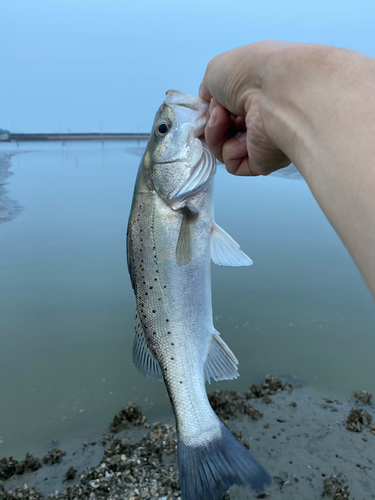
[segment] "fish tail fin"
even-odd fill
[[[250,453],[230,432],[225,426],[221,423],[221,434],[211,441],[197,445],[188,446],[178,437],[178,460],[181,492],[183,500],[220,500],[232,484],[237,484],[261,491],[272,483],[271,477],[268,473]]]

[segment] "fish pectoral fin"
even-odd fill
[[[214,222],[211,229],[210,247],[211,257],[212,260],[215,264],[235,267],[242,266],[248,266],[253,264],[252,260],[243,252],[238,244],[230,235]]]
[[[193,257],[194,253],[194,237],[193,232],[194,226],[198,218],[199,213],[192,210],[186,205],[183,210],[183,217],[181,225],[180,230],[179,236],[176,248],[176,261],[179,266],[184,266],[190,263]]]
[[[134,339],[132,356],[134,364],[140,373],[145,377],[155,381],[163,381],[163,375],[158,361],[156,360],[146,342],[144,332],[137,313],[136,314],[135,337]]]
[[[215,330],[212,336],[211,342],[204,366],[204,376],[206,381],[210,382],[211,376],[215,381],[235,379],[239,376],[237,368],[238,363],[237,359],[231,350],[221,338],[219,333]]]

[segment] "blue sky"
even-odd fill
[[[160,104],[167,89],[174,88],[196,95],[208,60],[220,52],[251,42],[264,39],[275,39],[321,43],[348,47],[375,57],[375,2],[362,0],[321,1],[289,0],[238,1],[202,0],[181,1],[77,0],[10,0],[2,2],[0,21],[0,127],[19,132],[126,132],[149,131],[156,110]]]

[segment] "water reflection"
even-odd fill
[[[0,153],[0,223],[8,222],[12,220],[17,217],[24,208],[17,201],[13,200],[8,197],[8,190],[5,186],[10,183],[6,180],[14,174],[10,172],[12,156],[15,154],[7,153]]]

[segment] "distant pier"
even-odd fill
[[[39,133],[35,134],[17,133],[0,133],[0,142],[14,142],[47,141],[58,141],[62,142],[71,141],[115,141],[138,140],[146,140],[150,137],[148,133]]]

